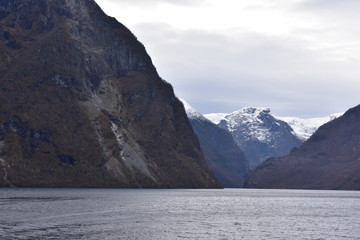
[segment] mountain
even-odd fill
[[[322,126],[299,148],[286,156],[270,159],[266,161],[259,166],[248,175],[246,186],[256,188],[283,188],[306,189],[343,189],[360,190],[360,149],[359,145],[360,141],[360,105],[348,110],[344,115],[329,122]]]
[[[320,126],[342,115],[341,113],[336,113],[338,114],[333,114],[327,117],[317,118],[307,118],[287,117],[275,117],[277,118],[288,123],[292,128],[294,131],[295,135],[299,138],[304,141],[308,139]]]
[[[215,124],[218,124],[222,121],[220,120],[224,120],[227,115],[229,115],[229,113],[210,113],[208,114],[204,114],[203,116]]]
[[[286,117],[272,116],[275,118],[285,122],[293,129],[293,134],[301,140],[304,141],[308,139],[320,126],[342,115],[344,113],[335,113],[337,114],[332,114],[329,116],[317,118],[308,118],[290,117]],[[219,124],[221,120],[224,120],[227,115],[230,115],[227,113],[212,113],[208,114],[204,114],[204,118],[205,117],[211,121],[216,124]]]
[[[206,162],[210,169],[221,184],[225,187],[243,187],[244,181],[244,176],[249,170],[247,161],[243,153],[235,143],[231,135],[226,130],[222,129],[207,119],[198,112],[185,101],[182,100],[191,125],[199,139],[201,148],[204,154]]]
[[[284,155],[288,153],[294,148],[300,146],[302,142],[294,133],[292,128],[287,123],[276,118],[271,114],[270,109],[266,108],[246,107],[227,115],[219,114],[204,115],[215,121],[219,121],[218,126],[230,132],[234,139],[236,144],[243,150],[248,161],[251,169],[255,167],[268,158]]]
[[[220,187],[219,183],[213,178],[205,163],[198,140],[189,123],[182,104],[174,95],[171,85],[162,80],[157,73],[144,47],[128,29],[113,18],[106,16],[96,3],[92,0],[1,0],[0,8],[0,186],[47,187],[118,187],[197,188]]]

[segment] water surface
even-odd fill
[[[344,191],[277,190],[228,189],[222,190],[170,190],[116,189],[0,189],[0,239],[126,239],[286,239],[360,239],[360,192]]]

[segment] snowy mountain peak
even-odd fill
[[[231,115],[236,114],[247,114],[258,115],[262,113],[268,114],[269,112],[270,114],[270,110],[269,108],[261,107],[245,107],[241,109],[232,113],[231,114]]]
[[[216,124],[218,124],[223,120],[231,118],[231,117],[228,116],[243,115],[252,116],[256,118],[262,114],[270,114],[270,110],[269,108],[261,107],[245,107],[241,109],[233,112],[231,113],[214,113],[204,114],[203,116],[205,117],[212,122]]]
[[[286,122],[293,128],[295,135],[304,141],[308,139],[320,126],[339,117],[343,115],[342,113],[337,113],[326,117],[316,118],[308,118],[286,117],[276,117]]]
[[[204,114],[203,116],[215,124],[219,124],[221,121],[221,120],[225,119],[226,116],[230,114],[228,113],[211,113],[209,114]]]
[[[253,168],[258,164],[267,158],[279,156],[287,154],[292,149],[299,146],[302,142],[309,138],[320,126],[342,114],[334,114],[328,117],[322,118],[316,118],[306,119],[291,117],[278,117],[271,114],[270,108],[260,107],[245,107],[230,114],[217,113],[203,115],[214,123],[231,133],[237,145],[244,151],[246,156],[249,161],[250,167]]]
[[[234,131],[240,127],[238,126],[246,126],[249,130],[249,137],[257,139],[260,141],[266,141],[270,137],[270,133],[266,127],[260,127],[260,125],[264,125],[264,121],[268,121],[270,117],[273,118],[270,114],[270,109],[261,107],[245,107],[226,116],[223,120],[227,122],[227,126],[229,131]]]
[[[286,122],[293,129],[292,133],[297,137],[303,141],[307,140],[320,126],[343,115],[343,113],[337,113],[326,117],[314,118],[283,117],[273,116],[269,108],[261,107],[245,107],[230,114],[222,113],[215,113],[205,114],[204,116],[211,121],[216,124],[220,124],[221,120],[228,121],[229,131],[234,130],[239,124],[248,123],[261,123],[263,122],[262,118],[268,114],[272,116],[276,119]],[[262,135],[263,136],[267,135],[264,132]],[[259,137],[262,139],[264,137]]]
[[[246,156],[249,161],[250,167],[253,168],[258,164],[268,158],[276,156],[280,156],[288,153],[292,148],[297,147],[303,142],[293,134],[293,129],[285,122],[274,117],[269,108],[259,107],[246,107],[225,116],[218,125],[231,133],[235,141],[240,148],[244,150]]]
[[[187,115],[189,119],[203,119],[208,120],[194,108],[188,103],[183,99],[179,99],[183,104]]]
[[[229,114],[223,113],[215,113],[203,115],[211,121],[216,124],[222,125],[230,132],[234,132],[240,128],[244,128],[244,133],[248,139],[255,139],[262,142],[267,142],[271,138],[271,134],[269,130],[265,125],[270,125],[265,123],[269,121],[276,121],[274,117],[270,114],[271,112],[269,108],[263,107],[245,107],[233,112]]]

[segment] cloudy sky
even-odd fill
[[[246,106],[261,106],[271,108],[272,112],[279,116],[318,117],[344,111],[360,103],[360,0],[171,0],[95,0],[107,14],[115,17],[130,29],[145,46],[153,61],[161,77],[173,85],[176,95],[186,100],[201,113],[224,112],[231,112]]]

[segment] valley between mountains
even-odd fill
[[[161,78],[144,46],[128,28],[103,12],[94,0],[2,0],[0,4],[0,187],[72,187],[129,188],[219,188],[226,187],[320,189],[337,189],[360,190],[360,104],[342,113],[321,118],[304,119],[291,117],[279,117],[272,114],[270,109],[265,107],[245,107],[231,113],[200,114],[184,100],[180,101],[176,96],[170,83]]]

